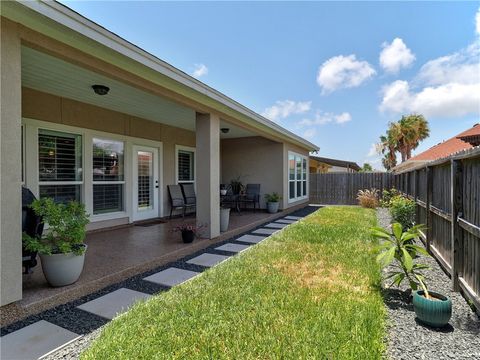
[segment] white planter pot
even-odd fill
[[[58,254],[46,255],[40,254],[43,272],[50,285],[56,287],[65,286],[73,283],[77,281],[81,274],[83,269],[86,250],[87,245],[85,245],[85,252],[81,255],[75,255],[74,253]]]
[[[230,208],[221,208],[220,211],[220,231],[223,232],[228,231],[229,221]]]
[[[279,202],[268,202],[267,205],[267,209],[269,213],[277,213],[279,208]]]

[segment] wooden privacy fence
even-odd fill
[[[389,173],[327,173],[325,174],[309,174],[309,182],[310,202],[320,204],[351,205],[359,204],[356,197],[359,190],[375,188],[381,192],[384,189],[389,189],[393,187],[394,181],[394,175]]]
[[[425,241],[427,249],[435,256],[451,276],[453,287],[455,291],[463,290],[464,294],[480,309],[480,148],[477,147],[444,159],[429,163],[425,166],[413,169],[395,176],[395,187],[417,202],[416,221],[427,225]]]

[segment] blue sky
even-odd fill
[[[367,161],[380,168],[379,157],[371,150],[389,122],[411,112],[423,113],[430,122],[431,136],[417,149],[417,153],[468,128],[479,121],[480,105],[480,16],[478,2],[306,2],[299,3],[279,2],[116,2],[62,1],[68,6],[117,34],[238,101],[320,146],[320,155],[356,161],[361,164]]]

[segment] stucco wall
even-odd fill
[[[158,141],[163,142],[163,187],[162,191],[163,207],[165,215],[169,212],[169,203],[167,185],[175,183],[175,145],[195,146],[195,132],[162,124],[80,102],[48,94],[24,87],[22,91],[22,117],[79,127],[111,133]]]
[[[275,192],[281,194],[284,198],[283,185],[284,180],[282,158],[283,144],[266,139],[262,137],[245,137],[247,138],[227,139],[221,140],[221,183],[228,184],[231,180],[240,176],[241,180],[244,184],[251,183],[257,183],[261,184],[261,207],[265,209],[265,201],[264,194]]]
[[[20,39],[17,32],[17,25],[2,18],[1,29],[0,70],[1,74],[0,89],[0,217],[0,305],[4,305],[17,300],[21,299],[22,293],[21,236],[21,135],[21,70]]]

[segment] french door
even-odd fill
[[[133,220],[136,221],[159,217],[159,174],[158,167],[159,161],[158,148],[134,145],[133,150]]]

